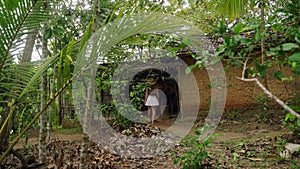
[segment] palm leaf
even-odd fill
[[[45,8],[44,5],[45,5],[43,0],[0,0],[0,40],[1,38],[0,45],[0,73],[7,63],[13,59],[16,51],[19,51],[22,47],[24,40],[26,34],[35,29],[40,27],[42,22],[47,22],[51,17],[49,14],[50,8]]]
[[[193,25],[187,21],[173,16],[162,13],[156,12],[144,12],[140,13],[134,14],[124,16],[115,20],[111,23],[104,26],[97,31],[92,37],[90,42],[86,44],[80,52],[76,61],[74,73],[80,73],[93,67],[99,62],[105,63],[106,60],[108,60],[107,55],[113,47],[117,45],[128,38],[138,34],[167,34],[178,35],[178,37],[186,38],[194,42],[194,45],[198,45],[196,47],[200,52],[203,47],[201,43],[195,39],[195,35],[202,34],[200,30],[195,29]],[[86,90],[83,83],[93,77],[92,77],[87,73],[90,71],[86,71],[84,75],[83,73],[78,77],[76,77],[72,84],[73,88],[73,100],[75,106],[80,105],[84,105],[85,100],[81,98]],[[114,60],[111,57],[110,60]],[[82,117],[81,115],[78,116]]]
[[[0,77],[1,81],[0,92],[1,90],[0,97],[4,102],[8,103],[10,100],[15,99],[17,104],[26,93],[30,93],[32,91],[36,91],[37,85],[39,83],[41,74],[54,64],[57,60],[57,56],[52,57],[43,61],[32,63],[16,63],[17,54],[23,53],[24,44],[27,34],[35,30],[39,30],[42,24],[47,22],[54,17],[50,15],[51,10],[56,3],[56,1],[47,1],[47,3],[43,0],[14,0],[13,2],[10,0],[0,0],[0,16],[1,14],[0,23]]]
[[[191,23],[181,19],[168,15],[160,13],[138,13],[140,14],[128,15],[123,17],[114,21],[114,22],[103,27],[97,32],[96,41],[97,46],[93,48],[92,57],[91,62],[95,62],[97,53],[102,54],[102,58],[114,45],[128,38],[137,34],[141,34],[154,33],[158,34],[160,33],[181,34],[185,33],[193,35],[192,27]],[[86,54],[87,50],[85,49],[81,55],[81,56]],[[188,28],[189,32],[186,32]],[[92,47],[87,45],[86,47]]]
[[[219,4],[217,8],[221,11],[219,12],[225,13],[230,20],[232,20],[241,16],[245,14],[248,10],[253,8],[255,4],[255,1],[253,0],[223,0],[221,1],[217,1],[215,2]]]

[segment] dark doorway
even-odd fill
[[[144,105],[145,99],[145,94],[147,78],[151,76],[157,79],[156,84],[157,88],[158,88],[164,92],[167,101],[165,110],[162,113],[161,109],[158,113],[159,115],[164,113],[166,115],[170,117],[175,117],[177,116],[180,109],[179,103],[178,86],[177,82],[174,77],[173,77],[168,73],[166,71],[155,69],[145,69],[134,76],[133,80],[131,81],[130,88],[130,97],[131,103],[135,106],[137,110],[146,111],[147,109],[148,108]]]

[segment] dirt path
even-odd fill
[[[261,124],[254,122],[248,122],[248,123],[233,121],[229,122],[225,122],[221,121],[220,124],[214,132],[219,135],[216,139],[216,141],[224,141],[237,140],[251,138],[260,138],[269,136],[271,137],[282,134],[290,133],[291,132],[285,129],[280,126],[272,124],[268,125],[269,124]],[[67,134],[52,132],[51,135],[51,139],[59,139],[64,141],[75,142],[79,142],[82,138],[83,135],[81,133]],[[167,130],[172,125],[176,118],[169,118],[161,120],[157,121],[153,124],[163,130]],[[28,144],[33,145],[38,144],[38,135],[37,131],[31,131],[29,137]],[[16,146],[16,148],[20,147],[24,144],[25,140],[23,137]],[[181,132],[179,127],[177,132]],[[192,131],[189,133],[191,134],[194,132]]]
[[[213,147],[209,148],[209,152],[216,158],[211,160],[213,165],[223,166],[222,168],[289,168],[293,164],[287,162],[283,163],[278,160],[273,160],[278,157],[278,152],[275,151],[274,147],[277,147],[275,137],[290,133],[290,132],[282,127],[280,122],[275,124],[259,123],[255,120],[248,118],[246,122],[243,118],[235,120],[228,120],[226,117],[221,120],[215,132],[218,136],[213,141]],[[180,167],[173,164],[173,160],[171,152],[167,152],[165,156],[160,156],[149,159],[126,160],[118,165],[119,168],[152,168],[175,169]],[[79,145],[83,135],[81,133],[67,134],[52,132],[51,134],[51,138],[63,141],[67,141],[73,145],[72,142]],[[172,125],[176,118],[163,118],[153,124],[163,130],[167,130]],[[27,145],[38,145],[38,131],[34,131],[29,134],[29,139]],[[195,125],[198,129],[203,126],[204,118],[200,117],[197,121]],[[17,145],[17,147],[23,147],[25,139],[22,139]],[[65,148],[72,149],[70,145]],[[293,162],[300,163],[298,159]],[[181,132],[179,127],[177,132]],[[192,135],[193,131],[188,134]],[[252,161],[257,160],[259,161]]]
[[[51,132],[51,139],[58,139],[63,141],[76,142],[80,142],[82,139],[83,135],[82,133],[66,134],[59,133],[53,132]],[[39,139],[37,135],[31,133],[30,135],[29,133],[29,138],[27,144],[25,144],[25,138],[23,138],[16,144],[15,148],[20,148],[25,146],[26,145],[38,145],[39,141],[37,140]],[[34,133],[37,131],[30,131]]]
[[[218,127],[216,128],[215,133],[219,135],[216,139],[218,141],[224,141],[237,140],[249,138],[256,138],[270,136],[274,136],[282,134],[285,134],[292,133],[286,129],[284,129],[281,125],[275,124],[277,125],[271,124],[253,122],[233,121],[221,121]],[[167,130],[173,123],[175,120],[175,118],[169,118],[171,119],[166,119],[155,122],[155,125],[163,130]],[[203,126],[199,125],[195,125],[199,128]],[[190,134],[194,133],[191,130]],[[200,120],[199,119],[198,124]]]

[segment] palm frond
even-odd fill
[[[0,45],[0,73],[5,66],[6,66],[7,62],[11,61],[14,57],[16,51],[20,50],[20,49],[23,44],[24,35],[37,28],[41,27],[41,22],[47,22],[51,17],[49,13],[51,8],[45,8],[45,2],[42,0],[0,0],[0,40],[1,38]]]
[[[171,15],[166,14],[157,12],[144,12],[136,14],[124,15],[123,17],[115,19],[113,22],[102,27],[92,36],[90,41],[86,44],[80,52],[76,61],[75,69],[74,74],[80,73],[82,74],[76,78],[72,84],[73,88],[73,96],[74,105],[81,105],[82,101],[81,97],[76,96],[82,96],[85,90],[84,81],[88,80],[88,78],[92,78],[88,75],[88,71],[84,73],[81,73],[85,70],[87,70],[93,66],[99,61],[103,63],[107,60],[107,55],[114,46],[128,38],[138,34],[167,34],[176,35],[181,38],[194,39],[192,41],[196,42],[195,35],[203,33],[199,30],[198,30],[189,22]],[[202,48],[201,44],[197,43],[196,44],[197,49]]]
[[[225,13],[230,20],[232,20],[241,16],[245,14],[248,10],[253,8],[255,4],[255,1],[253,0],[223,0],[218,2],[219,4],[217,8],[218,8],[220,12]]]
[[[20,64],[13,64],[8,67],[4,68],[0,75],[1,76],[0,93],[0,98],[5,102],[9,102],[9,100],[13,99],[17,99],[22,90],[25,88],[31,77],[35,72],[36,70],[35,65],[31,63],[32,64],[27,63],[25,63]],[[9,98],[11,99],[6,99]]]
[[[40,78],[44,72],[45,72],[56,63],[59,59],[58,55],[56,55],[44,60],[43,60],[41,64],[36,67],[33,75],[29,77],[28,81],[27,81],[26,85],[23,89],[21,93],[19,95],[18,100],[21,100],[24,95],[29,92],[33,90],[35,90],[37,83],[38,85],[41,79]]]
[[[137,34],[144,34],[153,33],[160,34],[158,33],[181,34],[186,34],[186,35],[195,33],[192,28],[193,26],[192,24],[182,19],[177,18],[173,16],[161,13],[155,13],[157,12],[150,13],[145,12],[137,14],[128,15],[114,21],[114,22],[103,27],[98,31],[95,39],[97,46],[92,48],[97,50],[91,53],[93,54],[102,54],[102,56],[107,52],[115,45],[125,39]],[[82,50],[83,53],[87,52],[86,50]],[[91,46],[86,45],[90,48]],[[199,33],[201,34],[199,30],[198,34]],[[95,60],[95,58],[92,59]]]

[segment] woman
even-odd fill
[[[156,84],[157,80],[158,79],[151,78],[147,79],[148,84],[152,86],[146,88],[145,100],[145,104],[148,108],[148,114],[150,123],[153,125],[155,118],[158,106],[159,106],[159,98],[158,89],[154,89],[155,87],[154,85]]]

